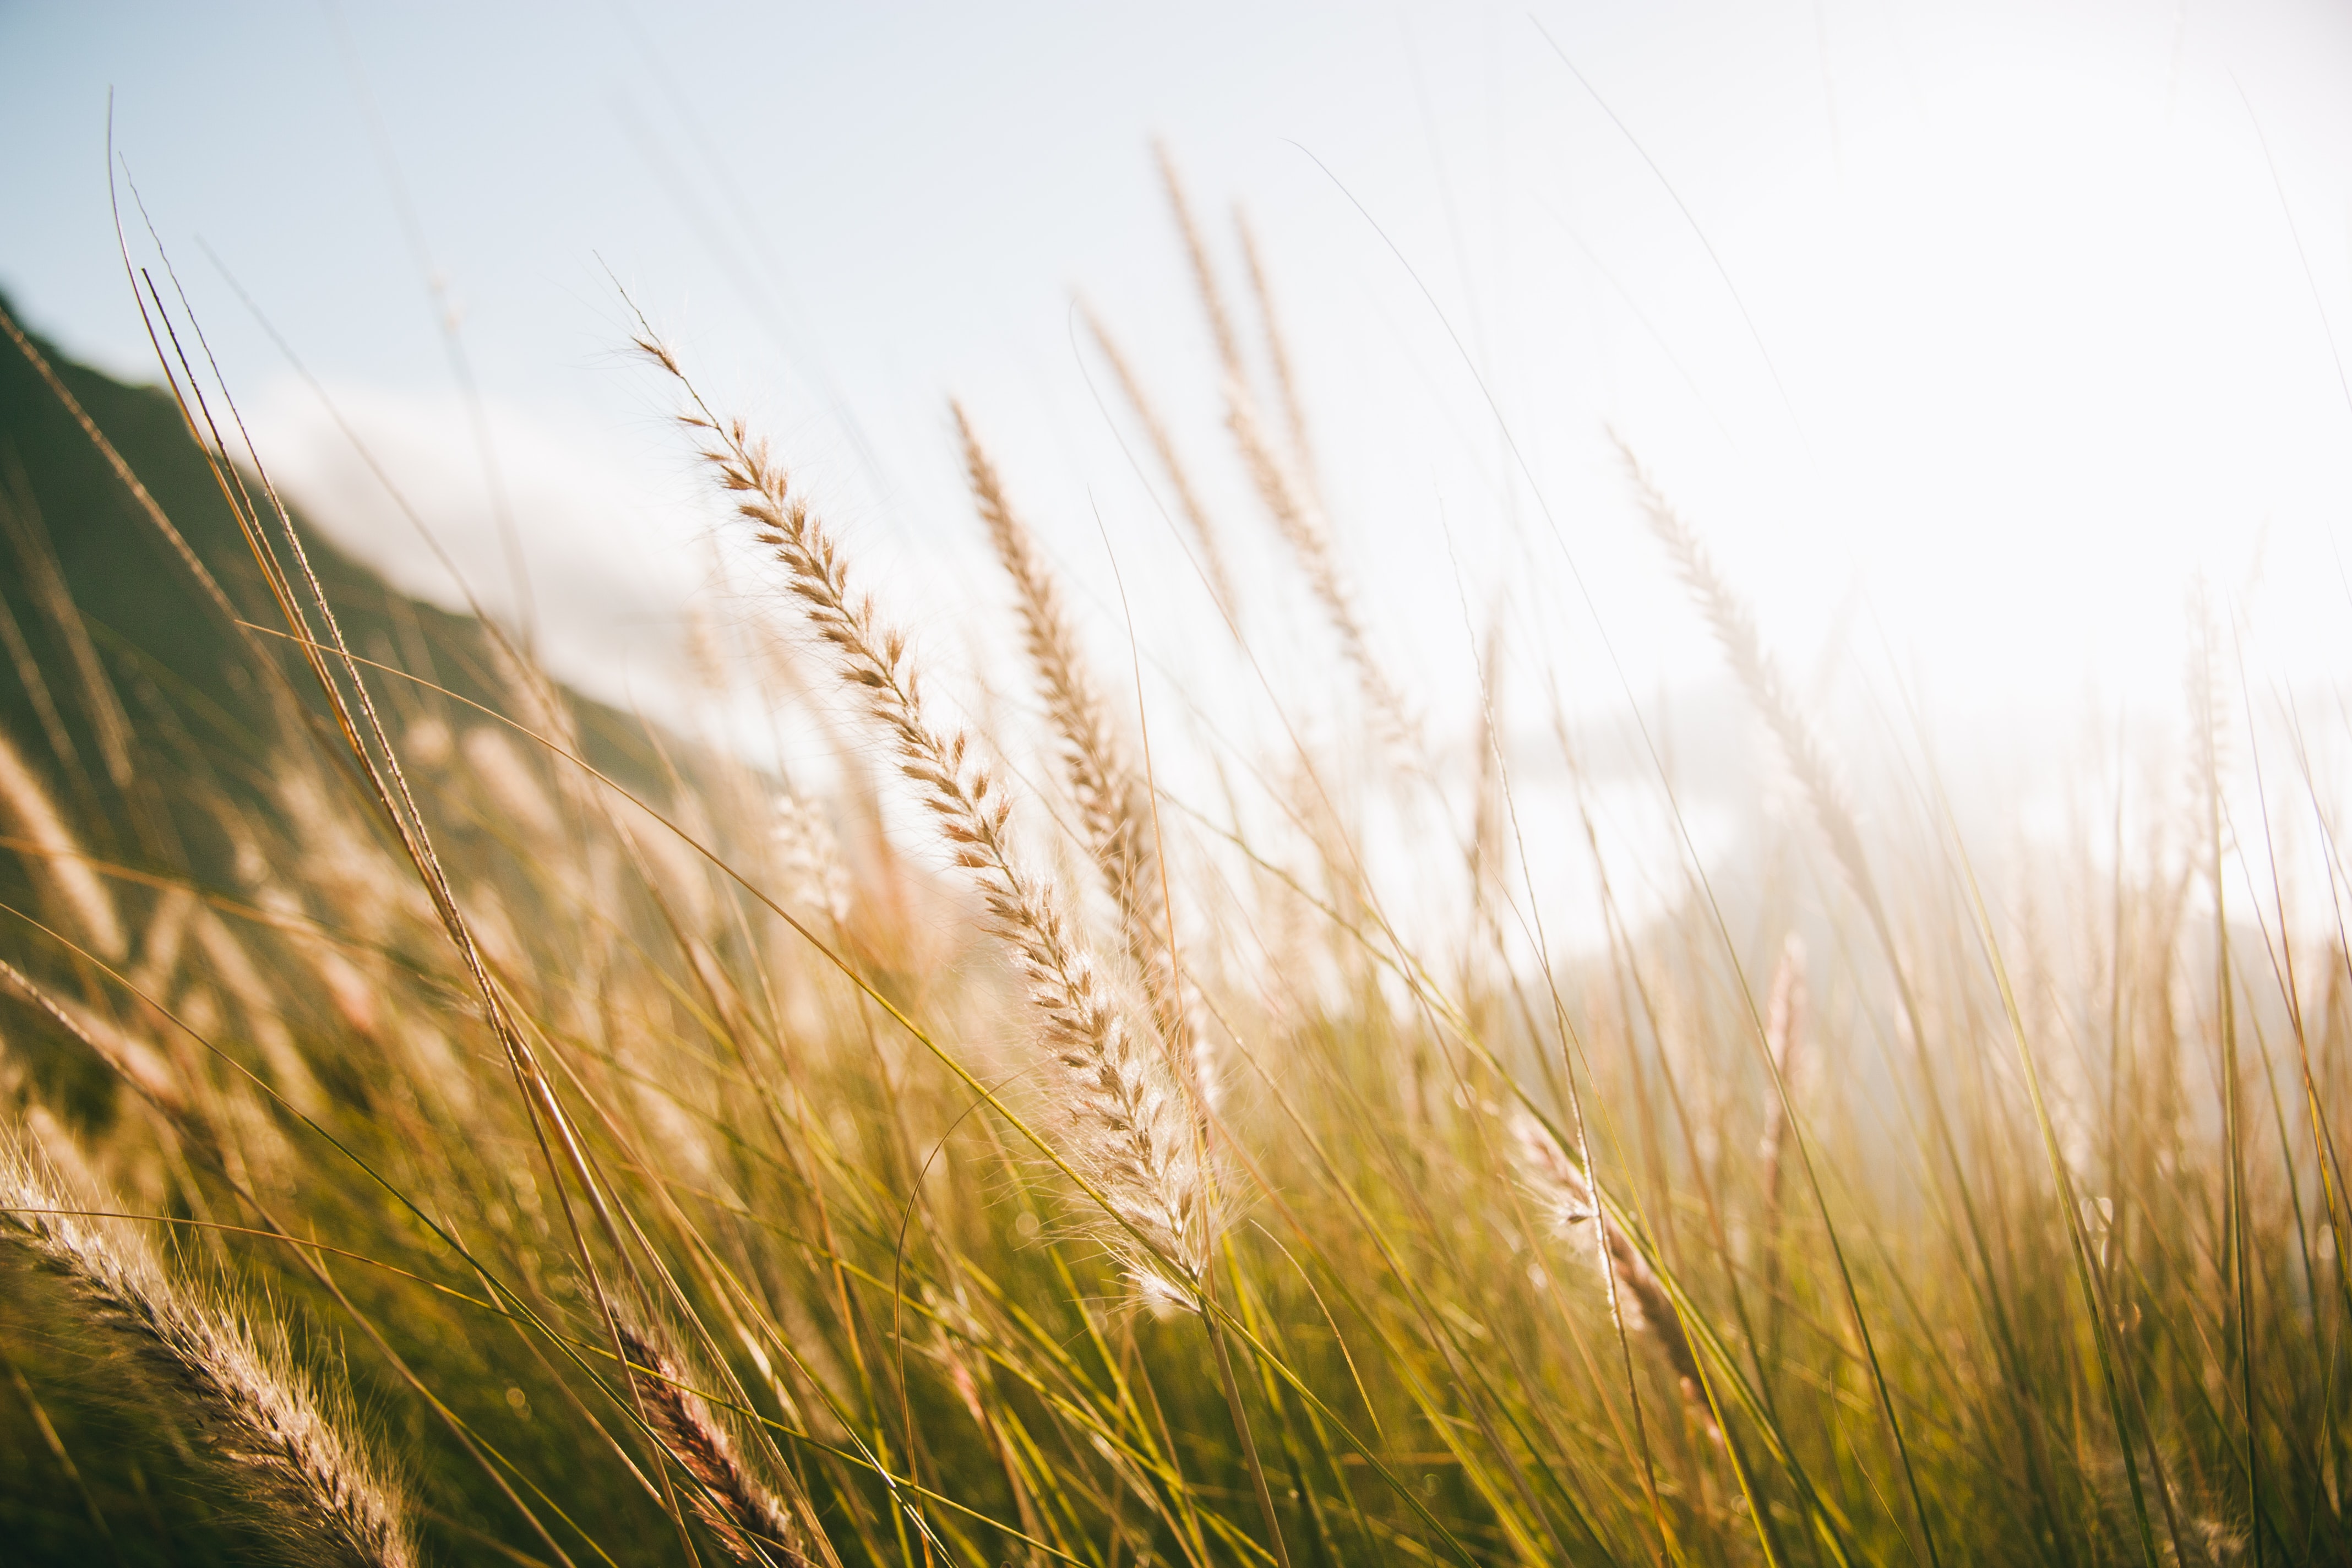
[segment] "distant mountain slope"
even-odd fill
[[[283,713],[245,639],[216,608],[48,384],[15,344],[0,338],[0,728],[109,859],[210,877],[226,849],[184,793],[193,781],[266,808],[269,752],[284,731]],[[35,337],[59,379],[115,447],[249,622],[270,627],[283,623],[212,472],[167,392],[127,384],[69,361]],[[490,637],[478,621],[400,595],[298,518],[309,553],[352,647],[362,655],[421,673],[460,695],[506,711],[513,707]],[[577,694],[566,693],[591,762],[635,787],[658,789],[654,746],[636,720]],[[437,706],[412,684],[384,676],[373,684],[396,707]]]

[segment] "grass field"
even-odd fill
[[[1669,856],[1655,908],[1621,896],[1601,851],[1580,726],[1555,708],[1557,790],[1530,792],[1491,731],[1466,769],[1444,767],[1350,585],[1271,314],[1223,289],[1192,238],[1225,406],[1174,412],[1229,440],[1256,513],[1212,517],[1151,400],[1150,376],[1096,334],[1145,454],[1239,640],[1257,616],[1319,616],[1336,660],[1298,700],[1356,716],[1352,733],[1268,755],[1174,759],[1191,736],[1139,710],[1127,669],[1098,659],[986,447],[957,411],[974,503],[1034,700],[992,733],[968,728],[859,555],[648,322],[643,374],[772,567],[775,613],[797,636],[759,694],[835,736],[824,793],[648,731],[630,768],[520,650],[483,630],[464,679],[345,624],[192,350],[164,362],[248,558],[142,565],[209,626],[250,722],[207,726],[136,694],[62,591],[25,612],[0,773],[10,892],[0,967],[0,1518],[11,1563],[2291,1563],[2347,1561],[2352,1223],[2332,1121],[2347,1108],[2352,1000],[2328,782],[2254,720],[2218,633],[2184,696],[2183,747],[2065,841],[1985,862],[1929,770],[1865,792],[1785,679],[1701,536],[1627,452],[1627,498],[1693,595],[1749,707],[1781,809],[1736,869]],[[1594,845],[1589,948],[1552,941],[1570,912],[1524,855],[1537,808]],[[1435,931],[1388,874],[1400,818],[1450,868],[1458,929]],[[1270,526],[1294,573],[1235,584],[1219,539]],[[142,454],[105,480],[147,531],[172,519],[128,488]],[[1461,710],[1494,712],[1499,657]],[[1223,777],[1221,801],[1163,782]]]

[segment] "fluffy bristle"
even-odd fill
[[[269,1546],[289,1561],[351,1568],[408,1568],[417,1561],[403,1494],[355,1430],[347,1399],[328,1396],[292,1363],[284,1330],[226,1296],[175,1281],[146,1242],[127,1223],[83,1216],[117,1206],[74,1194],[12,1136],[0,1136],[0,1235],[35,1265],[64,1280],[92,1330],[120,1345],[154,1394],[169,1402],[204,1435],[203,1450],[225,1482],[244,1497]]]
[[[854,592],[839,545],[788,484],[764,445],[731,421],[723,443],[705,454],[744,519],[786,570],[786,587],[844,683],[858,696],[953,856],[980,886],[992,924],[1028,981],[1042,1044],[1064,1070],[1059,1119],[1067,1135],[1066,1158],[1094,1188],[1118,1227],[1103,1227],[1104,1241],[1128,1258],[1138,1278],[1171,1276],[1189,1294],[1207,1268],[1211,1226],[1198,1138],[1185,1092],[1160,1052],[1136,1040],[1051,880],[1021,864],[1011,843],[1012,805],[961,729],[935,727],[927,715],[906,636],[882,617],[872,598]]]

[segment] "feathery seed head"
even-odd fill
[[[634,346],[649,358],[674,374],[677,373],[677,363],[673,351],[665,343],[648,333],[639,333],[632,339]]]
[[[1693,1349],[1670,1294],[1647,1258],[1622,1226],[1598,1205],[1589,1178],[1543,1124],[1522,1110],[1514,1116],[1511,1128],[1522,1181],[1553,1215],[1559,1229],[1569,1232],[1590,1219],[1599,1221],[1599,1254],[1606,1273],[1610,1303],[1626,1334],[1645,1336],[1658,1348],[1675,1372],[1685,1401],[1708,1434],[1720,1437]]]
[[[733,1436],[702,1396],[694,1392],[680,1361],[650,1330],[624,1320],[618,1331],[632,1378],[649,1422],[666,1447],[696,1484],[690,1489],[692,1506],[731,1557],[748,1568],[806,1568],[814,1561],[803,1548],[803,1532],[789,1505],[747,1467]]]
[[[172,1402],[202,1433],[208,1454],[276,1547],[294,1561],[348,1568],[410,1568],[416,1557],[401,1492],[356,1436],[346,1401],[326,1395],[292,1363],[282,1327],[256,1321],[250,1310],[173,1282],[143,1238],[126,1223],[85,1216],[116,1206],[97,1195],[73,1193],[12,1135],[0,1133],[0,1241],[65,1282],[88,1312],[91,1324],[125,1351],[157,1394]]]
[[[927,717],[904,634],[885,623],[871,597],[853,592],[838,547],[806,507],[785,498],[784,479],[764,446],[732,421],[719,471],[740,474],[754,499],[741,504],[786,570],[789,590],[832,657],[837,676],[864,696],[869,716],[893,744],[897,759],[961,866],[973,872],[997,931],[1028,984],[1045,1050],[1064,1067],[1065,1160],[1092,1186],[1118,1231],[1104,1230],[1107,1243],[1139,1267],[1172,1270],[1188,1289],[1205,1275],[1212,1217],[1197,1137],[1178,1095],[1167,1093],[1167,1063],[1160,1052],[1139,1049],[1096,983],[1091,956],[1066,924],[1055,888],[1018,863],[1009,843],[1010,801],[990,798],[993,785],[961,731],[936,729]],[[692,391],[673,362],[663,366]]]
[[[1510,1130],[1523,1183],[1551,1216],[1557,1228],[1564,1232],[1597,1216],[1590,1188],[1583,1175],[1548,1129],[1531,1114],[1522,1110],[1512,1118]]]

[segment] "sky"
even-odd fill
[[[719,405],[762,428],[944,665],[993,679],[977,620],[1004,612],[958,471],[948,399],[972,414],[1103,647],[1200,706],[1254,700],[1171,520],[1166,486],[1073,321],[1083,295],[1127,342],[1236,542],[1267,713],[1312,727],[1332,682],[1330,646],[1224,442],[1217,374],[1150,149],[1171,150],[1239,298],[1231,209],[1249,212],[1302,383],[1334,531],[1382,655],[1435,731],[1474,726],[1476,650],[1493,623],[1521,668],[1506,721],[1540,728],[1540,699],[1595,713],[1722,681],[1721,661],[1634,509],[1620,445],[1638,456],[1755,608],[1769,646],[1824,704],[1920,703],[1956,749],[2031,759],[2102,705],[2176,716],[2198,584],[2234,648],[2275,686],[2331,694],[2352,665],[2338,531],[2352,501],[2352,15],[2322,4],[1799,4],[744,5],[719,4],[0,4],[0,289],[68,351],[125,375],[153,374],[115,248],[106,144],[142,258],[167,252],[276,472],[329,531],[405,585],[454,603],[457,592],[343,434],[355,429],[488,605],[530,624],[551,664],[603,696],[657,705],[677,691],[693,625],[746,626],[761,586],[671,420],[677,399],[625,346],[642,309]]]

